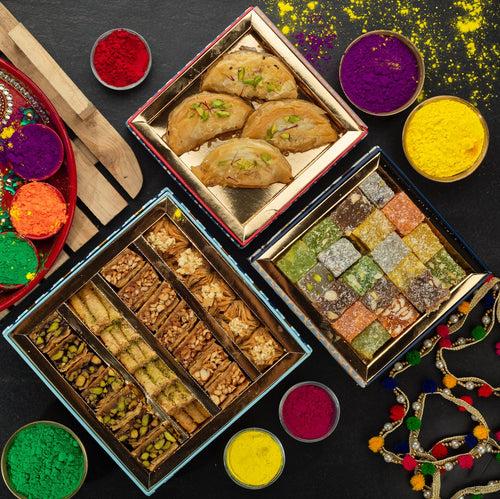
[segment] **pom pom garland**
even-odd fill
[[[389,390],[392,390],[396,388],[397,386],[397,382],[395,378],[391,377],[387,377],[383,379],[382,382],[383,387]]]
[[[441,348],[450,348],[452,345],[452,343],[450,339],[448,338],[441,338],[439,342],[440,349]]]
[[[398,421],[402,419],[405,415],[405,407],[402,405],[396,404],[398,405],[393,405],[390,409],[390,419],[393,421]]]
[[[473,400],[470,396],[466,395],[463,396],[459,399],[470,405],[473,405]],[[457,406],[458,410],[461,412],[466,412],[466,408],[461,406]]]
[[[413,490],[416,491],[422,491],[425,486],[425,479],[423,475],[419,473],[417,473],[410,479],[410,483]]]
[[[429,462],[424,462],[426,463],[422,463],[420,467],[420,470],[423,475],[433,475],[436,471],[436,466],[433,464]]]
[[[472,330],[471,334],[474,339],[478,341],[483,339],[486,335],[486,332],[483,326],[477,325]]]
[[[473,433],[475,437],[479,440],[484,440],[488,438],[489,436],[489,430],[483,425],[478,425],[473,429]]]
[[[497,431],[495,434],[495,438],[499,443],[500,441],[500,431]]]
[[[412,455],[406,454],[402,460],[402,466],[408,471],[412,471],[417,467],[417,463],[416,459],[411,456]]]
[[[437,326],[436,330],[438,335],[443,338],[449,336],[449,327],[445,324],[441,324]]]
[[[417,430],[421,428],[421,420],[415,416],[411,416],[406,419],[406,424],[407,428],[411,431],[413,431]]]
[[[484,384],[478,388],[478,396],[484,398],[489,398],[493,393],[493,389],[490,385],[486,384]]]
[[[444,459],[448,454],[448,449],[444,444],[440,443],[438,443],[432,448],[431,452],[433,456],[437,459]]]
[[[419,351],[415,350],[412,350],[406,353],[406,360],[410,365],[414,366],[420,364],[421,360],[421,356]]]
[[[437,384],[434,380],[428,379],[426,381],[425,379],[422,385],[422,391],[426,393],[432,393],[436,391],[437,389]]]
[[[465,436],[465,444],[471,449],[472,449],[477,445],[478,441],[477,438],[472,434],[470,433]]]
[[[467,314],[470,310],[470,303],[466,301],[463,301],[463,302],[459,304],[458,309],[459,312],[463,314]]]
[[[470,469],[473,467],[474,463],[474,459],[472,455],[468,454],[466,454],[458,456],[457,461],[460,467],[464,469]]]
[[[443,378],[443,385],[447,388],[451,389],[454,388],[457,384],[457,380],[454,376],[450,374],[446,374]]]
[[[377,453],[383,448],[384,444],[384,438],[380,436],[371,437],[368,443],[369,448],[372,452]]]

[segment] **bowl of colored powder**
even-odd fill
[[[404,126],[402,139],[404,152],[411,166],[419,173],[429,179],[441,182],[451,182],[463,179],[471,174],[479,167],[487,152],[489,141],[489,131],[485,120],[479,111],[469,102],[454,96],[438,96],[426,100],[417,106],[409,115]]]
[[[224,466],[230,478],[237,484],[244,488],[251,489],[262,489],[274,483],[282,473],[285,463],[285,454],[282,444],[276,436],[267,430],[259,428],[249,428],[237,432],[228,442],[224,451]]]
[[[21,235],[30,239],[45,239],[54,235],[60,230],[67,220],[67,207],[66,202],[62,194],[57,188],[50,184],[42,182],[31,182],[20,187],[12,200],[9,212],[11,222],[15,230]]]
[[[345,94],[351,103],[363,112],[374,115],[381,116],[393,115],[402,111],[408,107],[415,101],[422,89],[424,81],[425,73],[423,58],[414,45],[405,37],[397,33],[385,30],[378,30],[366,33],[355,39],[346,49],[341,59],[339,71],[340,84]]]
[[[6,150],[6,158],[15,174],[26,180],[44,180],[50,177],[56,173],[62,164],[64,156],[64,149],[62,141],[58,134],[51,128],[45,125],[39,124],[28,124],[17,129],[8,142],[8,146]]]
[[[282,426],[289,435],[298,441],[312,443],[323,440],[332,434],[338,423],[340,415],[340,407],[338,399],[331,389],[322,383],[311,381],[307,381],[296,384],[286,391],[281,400],[279,407],[279,416]]]
[[[117,90],[128,90],[134,88],[144,81],[150,71],[152,63],[152,56],[149,45],[141,35],[129,29],[123,28],[118,28],[103,33],[96,41],[92,49],[90,59],[92,71],[99,82],[110,89]]]
[[[82,443],[75,433],[68,428],[58,423],[49,421],[37,421],[22,427],[13,434],[4,446],[1,459],[2,476],[11,493],[17,498],[44,499],[64,499],[72,497],[78,492],[86,478],[88,465],[87,456]]]
[[[35,277],[39,266],[39,260],[37,252],[32,243],[26,239],[13,232],[2,232],[0,235],[0,289],[15,289],[27,284]]]

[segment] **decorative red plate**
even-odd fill
[[[16,289],[0,289],[0,311],[10,307],[30,292],[40,281],[56,260],[68,236],[75,209],[77,193],[77,184],[76,165],[72,147],[64,124],[54,107],[38,86],[31,81],[27,76],[5,60],[0,58],[0,147],[7,147],[12,130],[31,123],[40,123],[48,126],[57,132],[64,146],[64,162],[56,173],[44,181],[58,188],[66,200],[68,217],[66,224],[55,236],[48,239],[31,241],[37,250],[40,263],[38,273],[28,284]],[[26,182],[13,174],[0,151],[0,232],[12,230],[8,217],[8,209],[17,188]]]

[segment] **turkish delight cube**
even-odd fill
[[[419,315],[417,311],[403,295],[395,297],[389,306],[379,315],[379,321],[390,334],[393,337],[397,337],[418,319]]]
[[[410,250],[400,237],[394,232],[392,232],[380,243],[372,250],[372,256],[376,263],[381,267],[384,272],[391,272],[397,264],[406,256],[409,254]]]
[[[318,263],[311,269],[298,281],[297,285],[308,298],[312,301],[319,298],[332,284],[334,280],[334,276],[327,268],[320,263]]]
[[[376,352],[386,343],[391,339],[391,335],[377,320],[371,324],[358,335],[354,339],[351,344],[355,351],[363,358],[367,360],[371,360]]]
[[[395,285],[402,290],[406,289],[411,279],[420,275],[426,271],[426,268],[420,260],[412,253],[410,253],[390,272],[387,273],[388,276]]]
[[[333,221],[330,217],[327,217],[312,228],[304,235],[302,239],[307,246],[316,254],[330,246],[342,237],[342,231]]]
[[[359,189],[356,189],[348,195],[348,196],[334,211],[331,216],[332,219],[347,235],[368,216],[374,208],[374,207],[362,193]]]
[[[370,175],[360,184],[360,188],[367,198],[378,207],[382,207],[394,196],[394,192],[387,184],[378,173],[375,172]]]
[[[451,287],[457,284],[465,278],[466,274],[464,270],[450,255],[447,251],[443,248],[434,255],[426,264],[433,276],[437,278],[447,287]]]
[[[371,257],[367,256],[363,256],[360,260],[343,274],[341,280],[352,288],[358,295],[363,296],[375,283],[379,279],[384,276],[381,270]]]
[[[291,247],[277,262],[278,267],[292,282],[296,282],[309,270],[317,263],[316,258],[314,253],[304,242],[299,240],[291,246]]]
[[[386,216],[396,228],[400,234],[404,235],[408,234],[420,223],[425,219],[424,215],[404,192],[398,192],[382,209],[382,210]]]
[[[409,234],[404,237],[404,241],[407,246],[410,247],[420,260],[425,263],[439,251],[443,248],[443,247],[439,240],[426,223],[421,223]]]
[[[357,300],[357,295],[351,288],[345,285],[340,281],[334,281],[323,293],[323,294],[314,300],[313,304],[318,311],[331,322],[339,318],[341,314]]]
[[[412,279],[405,291],[405,295],[418,310],[423,313],[428,313],[437,310],[442,302],[449,298],[450,294],[449,290],[444,287],[441,282],[428,271],[425,272],[425,273]]]
[[[389,280],[382,276],[375,284],[361,299],[362,303],[371,311],[378,315],[386,308],[389,306],[394,298],[400,294],[399,290]]]
[[[376,316],[363,306],[361,302],[357,301],[343,313],[339,319],[332,323],[334,330],[350,343],[358,334],[376,320]]]
[[[342,238],[318,255],[318,259],[324,265],[337,277],[357,261],[362,256],[350,241],[345,238]]]
[[[391,223],[380,210],[376,209],[357,227],[352,231],[352,235],[371,250],[372,250],[390,234],[395,229]]]

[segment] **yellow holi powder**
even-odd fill
[[[251,487],[263,487],[267,485],[277,477],[281,470],[283,465],[284,459],[281,446],[271,434],[266,431],[257,429],[249,429],[241,432],[235,435],[228,445],[225,452],[225,461],[227,469],[231,476],[237,481]]]
[[[14,133],[16,129],[12,126],[7,127],[3,128],[0,134],[0,138],[5,139],[7,139],[11,137]]]
[[[468,104],[452,99],[442,99],[429,102],[416,111],[406,126],[404,141],[405,151],[409,159],[419,171],[431,177],[438,178],[449,178],[466,170],[472,166],[481,154],[485,138],[485,130],[476,112]]]

